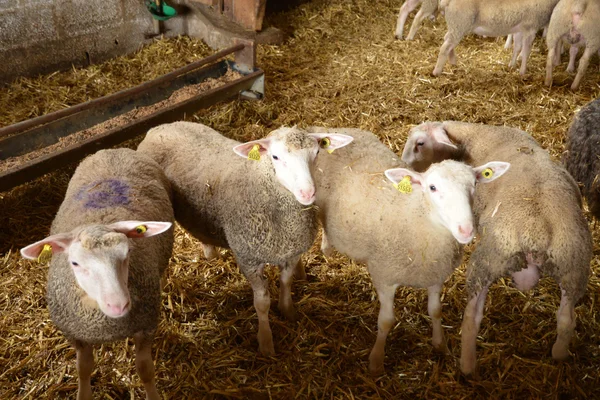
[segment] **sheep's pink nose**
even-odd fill
[[[124,303],[117,303],[119,302],[111,303],[106,303],[106,306],[109,311],[110,309],[111,315],[118,317],[118,316],[122,316],[127,313],[128,309],[129,311],[130,301],[128,300]]]
[[[313,188],[311,188],[306,190],[302,189],[300,190],[300,194],[303,199],[309,200],[313,198],[315,194],[315,189]]]
[[[473,234],[473,225],[471,224],[465,224],[463,225],[459,225],[458,229],[459,233],[465,237],[471,237]]]

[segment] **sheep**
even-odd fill
[[[380,306],[377,338],[369,358],[369,371],[375,375],[383,374],[386,337],[394,324],[393,306],[395,291],[401,285],[428,289],[428,310],[433,326],[432,342],[436,349],[444,351],[446,347],[441,321],[440,292],[444,281],[461,262],[461,244],[470,243],[474,234],[471,201],[476,182],[490,182],[499,177],[510,167],[508,163],[494,161],[474,169],[460,162],[448,161],[431,166],[425,173],[421,174],[406,169],[400,159],[372,133],[358,130],[336,129],[354,137],[352,144],[330,156],[317,159],[318,171],[326,171],[316,174],[317,193],[315,203],[319,209],[319,216],[324,232],[323,251],[329,251],[331,246],[358,262],[366,264],[379,298]],[[400,188],[406,183],[413,188],[410,194],[400,193],[383,177],[385,169],[385,176]],[[489,179],[482,174],[492,171],[493,178]]]
[[[438,8],[438,0],[406,0],[403,4],[398,15],[397,24],[395,32],[395,38],[401,40],[403,35],[403,31],[406,20],[409,14],[420,4],[422,5],[414,18],[408,35],[406,39],[409,40],[413,40],[420,25],[424,19],[429,17],[434,18]]]
[[[600,188],[598,185],[598,175],[600,175],[600,160],[598,156],[598,147],[600,143],[600,137],[598,129],[600,125],[600,99],[596,99],[583,107],[575,117],[569,129],[566,146],[567,150],[564,159],[564,163],[568,171],[576,181],[581,182],[583,195],[586,197],[590,212],[598,219],[600,219]]]
[[[483,315],[483,309],[488,287],[499,278],[511,274],[516,287],[523,291],[533,288],[540,278],[540,272],[552,277],[559,283],[561,290],[561,302],[557,314],[557,338],[552,349],[553,359],[564,360],[569,356],[568,346],[575,329],[574,305],[584,294],[589,277],[592,246],[590,231],[581,209],[581,197],[576,183],[563,167],[552,161],[548,153],[527,133],[514,128],[446,121],[422,123],[411,130],[401,158],[417,170],[425,169],[430,163],[449,158],[468,161],[473,165],[500,158],[512,164],[511,171],[497,184],[478,189],[473,209],[478,218],[478,243],[470,258],[466,280],[468,302],[463,317],[460,368],[467,376],[476,370],[476,337]]]
[[[298,278],[305,279],[306,275],[299,261],[301,255],[311,247],[317,233],[318,225],[314,208],[315,189],[311,170],[320,145],[331,151],[344,146],[353,139],[349,136],[337,134],[307,134],[298,128],[281,127],[263,139],[242,143],[227,138],[205,125],[187,122],[178,122],[151,128],[137,150],[149,155],[162,166],[173,187],[175,216],[180,225],[206,245],[230,248],[242,272],[250,282],[254,296],[254,304],[259,320],[258,333],[259,351],[268,357],[275,354],[268,316],[270,304],[267,282],[263,274],[264,264],[269,263],[281,266],[279,309],[289,320],[296,320],[296,315],[291,296],[291,281],[298,264]]]
[[[440,49],[436,65],[433,71],[434,76],[440,75],[446,62],[449,57],[451,64],[456,64],[455,48],[463,37],[469,33],[494,37],[514,34],[520,36],[515,42],[512,58],[509,64],[511,68],[516,65],[517,57],[522,51],[521,76],[526,73],[527,60],[537,31],[544,28],[549,22],[552,11],[558,0],[507,0],[500,2],[492,2],[480,0],[442,0],[439,5],[444,9],[448,28],[444,41]]]
[[[551,87],[553,67],[559,63],[562,44],[565,42],[571,45],[569,56],[568,72],[573,72],[575,68],[575,59],[580,47],[585,47],[584,53],[580,59],[576,76],[571,86],[571,90],[577,90],[589,64],[590,57],[595,53],[600,51],[600,28],[598,24],[600,17],[600,5],[599,1],[577,0],[560,0],[552,13],[546,42],[548,49],[545,84]]]
[[[173,247],[172,212],[170,186],[159,166],[151,159],[130,149],[101,150],[84,160],[77,168],[69,184],[65,197],[51,226],[51,235],[22,249],[23,257],[30,259],[52,255],[48,273],[47,296],[50,317],[76,349],[79,380],[77,399],[92,400],[91,375],[94,368],[93,345],[122,340],[133,336],[136,354],[136,368],[145,387],[147,399],[156,400],[160,398],[155,383],[151,350],[153,337],[158,325],[161,297],[160,279],[168,264]]]

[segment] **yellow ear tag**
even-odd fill
[[[40,263],[47,263],[52,257],[52,246],[49,244],[44,244],[44,246],[42,250],[38,256],[37,261]]]
[[[482,172],[482,176],[487,179],[490,179],[493,175],[493,170],[491,168],[487,168],[483,171]]]
[[[409,175],[406,175],[401,181],[394,185],[399,192],[403,193],[408,194],[412,192],[412,188],[411,179]]]
[[[135,228],[136,232],[136,233],[141,235],[145,233],[147,231],[147,227],[144,225],[140,225]]]
[[[321,139],[320,143],[319,143],[321,148],[326,149],[331,145],[331,140],[327,137],[325,137]],[[330,154],[333,153],[334,149],[330,149],[326,151]]]
[[[260,145],[256,144],[252,147],[252,149],[248,154],[248,159],[258,161],[260,160],[260,154],[259,149],[260,151]]]

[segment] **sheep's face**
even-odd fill
[[[446,159],[452,158],[459,148],[451,142],[441,122],[427,122],[411,129],[402,154],[402,160],[407,163],[410,167],[417,171],[425,171],[431,164],[440,162]]]
[[[130,311],[130,296],[127,285],[129,268],[129,240],[125,234],[109,230],[106,226],[97,226],[84,227],[77,239],[72,242],[67,253],[69,262],[78,284],[86,293],[88,297],[97,302],[98,306],[103,313],[110,317],[115,318],[124,316]]]
[[[388,170],[384,173],[391,181],[396,183],[410,180],[410,186],[421,190],[425,199],[430,205],[431,212],[430,217],[449,231],[460,244],[467,244],[472,240],[475,234],[472,207],[476,182],[487,183],[498,178],[508,170],[510,164],[502,162],[490,162],[480,167],[474,168],[456,161],[447,160],[437,164],[433,164],[425,173],[419,173],[402,168]]]
[[[107,225],[92,225],[76,229],[71,232],[54,235],[21,249],[22,256],[32,259],[38,257],[45,245],[50,245],[53,254],[65,252],[77,283],[89,298],[97,303],[99,309],[108,317],[117,318],[127,315],[131,307],[130,295],[128,289],[130,238],[149,237],[163,232],[170,228],[172,224],[168,222],[160,222],[122,221]]]
[[[315,159],[321,148],[332,151],[348,144],[353,140],[351,136],[333,133],[321,134],[308,134],[296,128],[283,127],[271,133],[267,138],[246,143],[234,147],[234,151],[240,156],[252,158],[251,151],[258,151],[261,158],[266,156],[272,164],[277,179],[281,185],[294,195],[297,201],[304,205],[311,205],[315,199],[315,187],[312,175],[312,169]]]

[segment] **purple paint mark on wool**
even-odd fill
[[[121,181],[114,179],[107,179],[93,182],[81,188],[77,194],[76,199],[84,202],[84,208],[100,209],[124,205],[129,205],[129,193],[130,189],[129,185]]]

